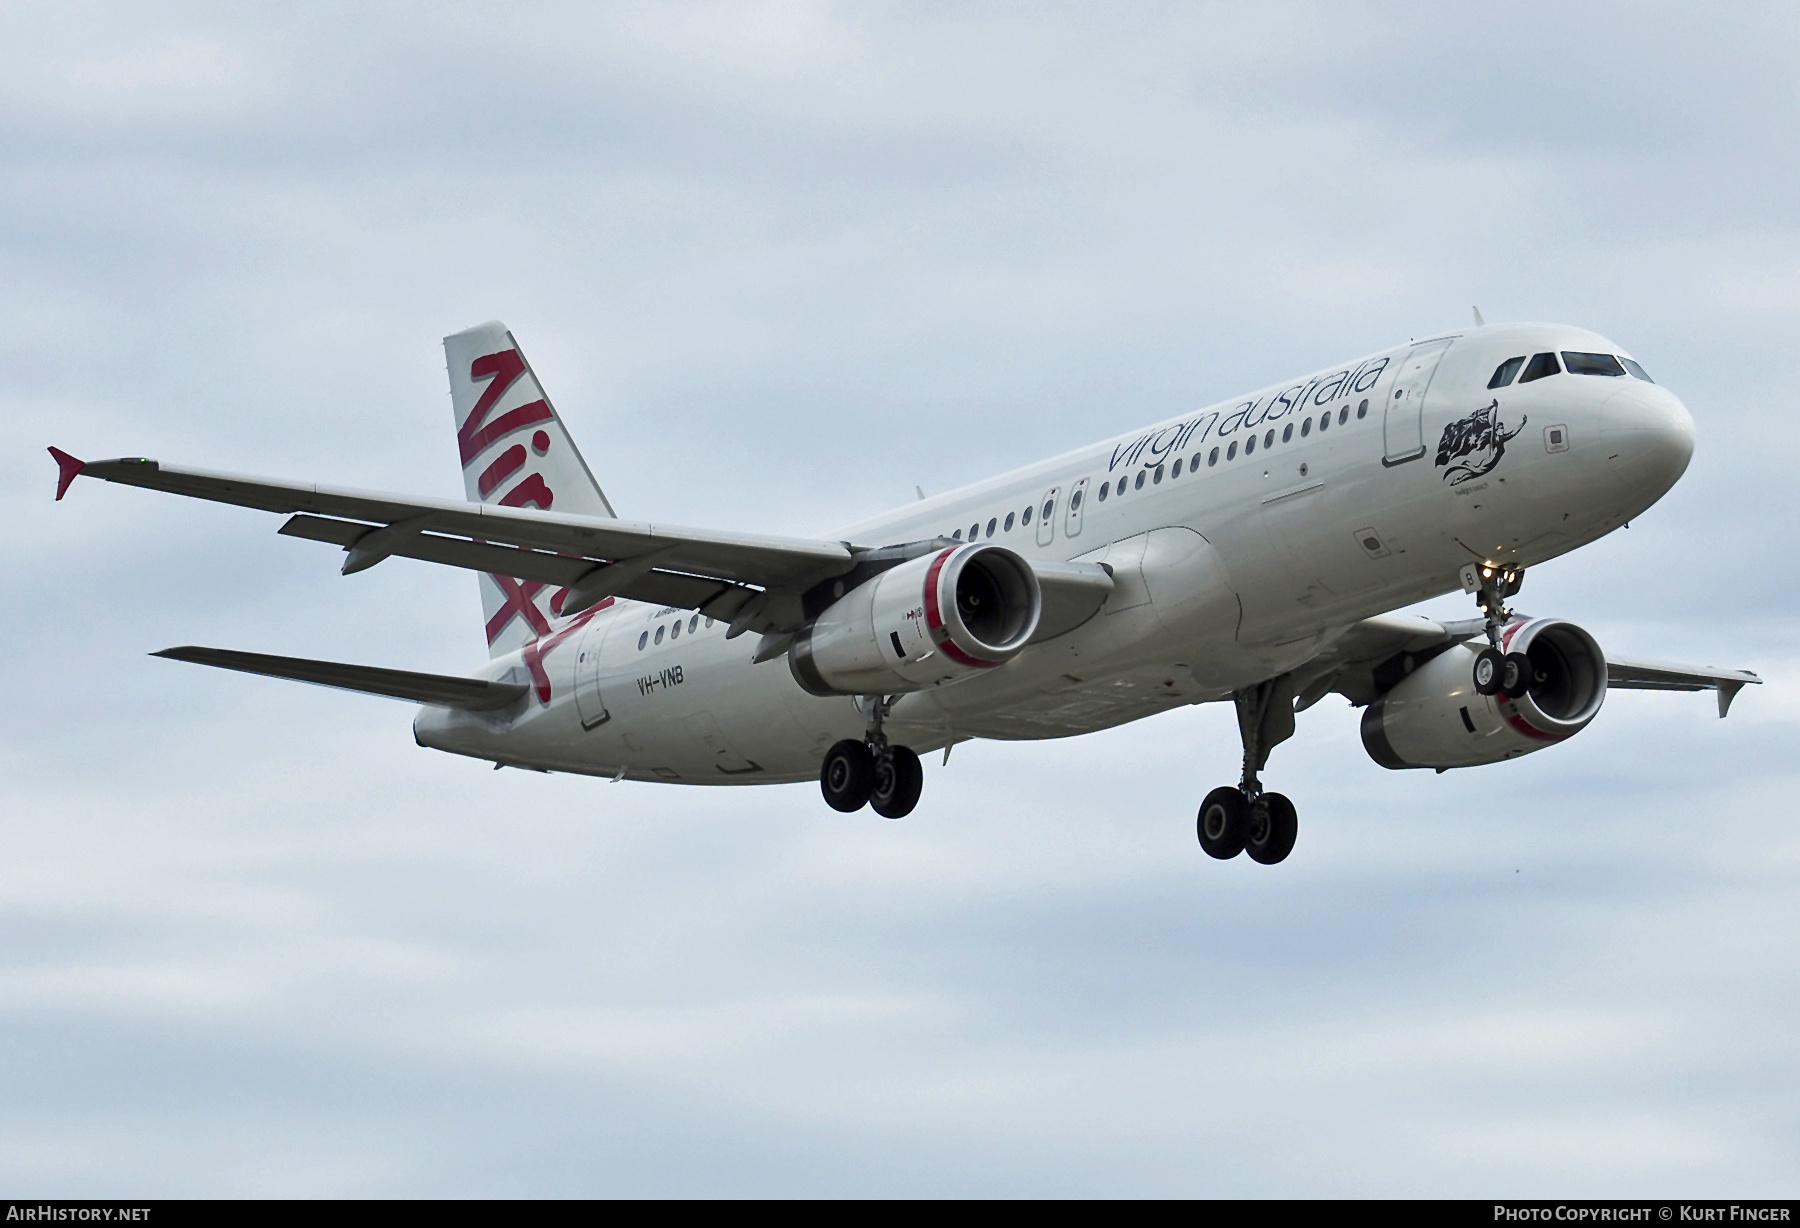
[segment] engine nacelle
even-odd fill
[[[796,636],[788,651],[789,668],[802,688],[815,695],[890,694],[921,690],[954,681],[1005,663],[1019,653],[1036,631],[1042,611],[1041,589],[1029,563],[1011,550],[992,544],[968,544],[947,548],[891,568],[847,593]]]
[[[1554,619],[1532,619],[1511,624],[1501,638],[1504,652],[1523,652],[1533,664],[1533,679],[1526,694],[1482,696],[1474,689],[1473,664],[1485,642],[1459,644],[1427,660],[1364,711],[1361,726],[1363,745],[1377,763],[1388,768],[1452,768],[1485,764],[1522,756],[1568,738],[1585,727],[1599,711],[1606,693],[1607,667],[1605,656],[1593,638],[1576,624]]]

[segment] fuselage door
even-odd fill
[[[1051,487],[1041,497],[1036,511],[1038,522],[1036,542],[1041,548],[1051,545],[1054,535],[1054,518],[1060,487]]]
[[[1422,428],[1424,402],[1432,379],[1442,357],[1452,343],[1453,338],[1427,343],[1414,348],[1402,363],[1391,392],[1387,396],[1384,417],[1384,465],[1392,466],[1420,458],[1426,451]]]
[[[594,729],[610,720],[610,714],[606,708],[601,695],[600,674],[603,644],[609,631],[620,619],[615,615],[592,621],[584,631],[579,642],[575,669],[577,706],[583,729]]]
[[[1088,484],[1088,478],[1081,478],[1074,484],[1068,502],[1065,517],[1065,537],[1073,538],[1081,533],[1083,509],[1086,498],[1085,492]]]

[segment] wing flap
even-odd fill
[[[506,707],[524,696],[529,688],[524,684],[511,683],[194,646],[182,646],[163,650],[150,655],[169,659],[406,700],[423,704],[471,710],[488,710]]]

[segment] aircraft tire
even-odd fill
[[[1253,860],[1266,865],[1279,863],[1287,857],[1293,848],[1297,834],[1297,814],[1292,802],[1280,793],[1264,793],[1250,809],[1244,849]]]
[[[1209,856],[1223,860],[1233,858],[1243,850],[1248,822],[1247,805],[1243,792],[1235,787],[1224,786],[1207,793],[1197,817],[1197,832],[1200,845]]]
[[[1473,668],[1473,684],[1477,692],[1484,696],[1492,696],[1500,690],[1504,661],[1503,655],[1491,647],[1481,651],[1476,658]]]
[[[875,763],[868,748],[861,740],[845,739],[832,746],[824,758],[820,779],[822,792],[827,804],[837,811],[848,813],[857,811],[869,802],[874,785]]]
[[[916,753],[904,746],[892,746],[887,764],[877,763],[874,770],[874,782],[869,804],[877,814],[889,819],[900,819],[911,813],[918,801],[922,790],[923,778],[922,766]]]
[[[1509,653],[1504,657],[1500,674],[1501,682],[1499,689],[1509,696],[1515,697],[1525,694],[1534,675],[1534,667],[1526,653]]]

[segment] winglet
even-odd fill
[[[47,449],[59,466],[59,475],[55,498],[58,501],[62,500],[71,483],[86,467],[87,463],[53,446]]]

